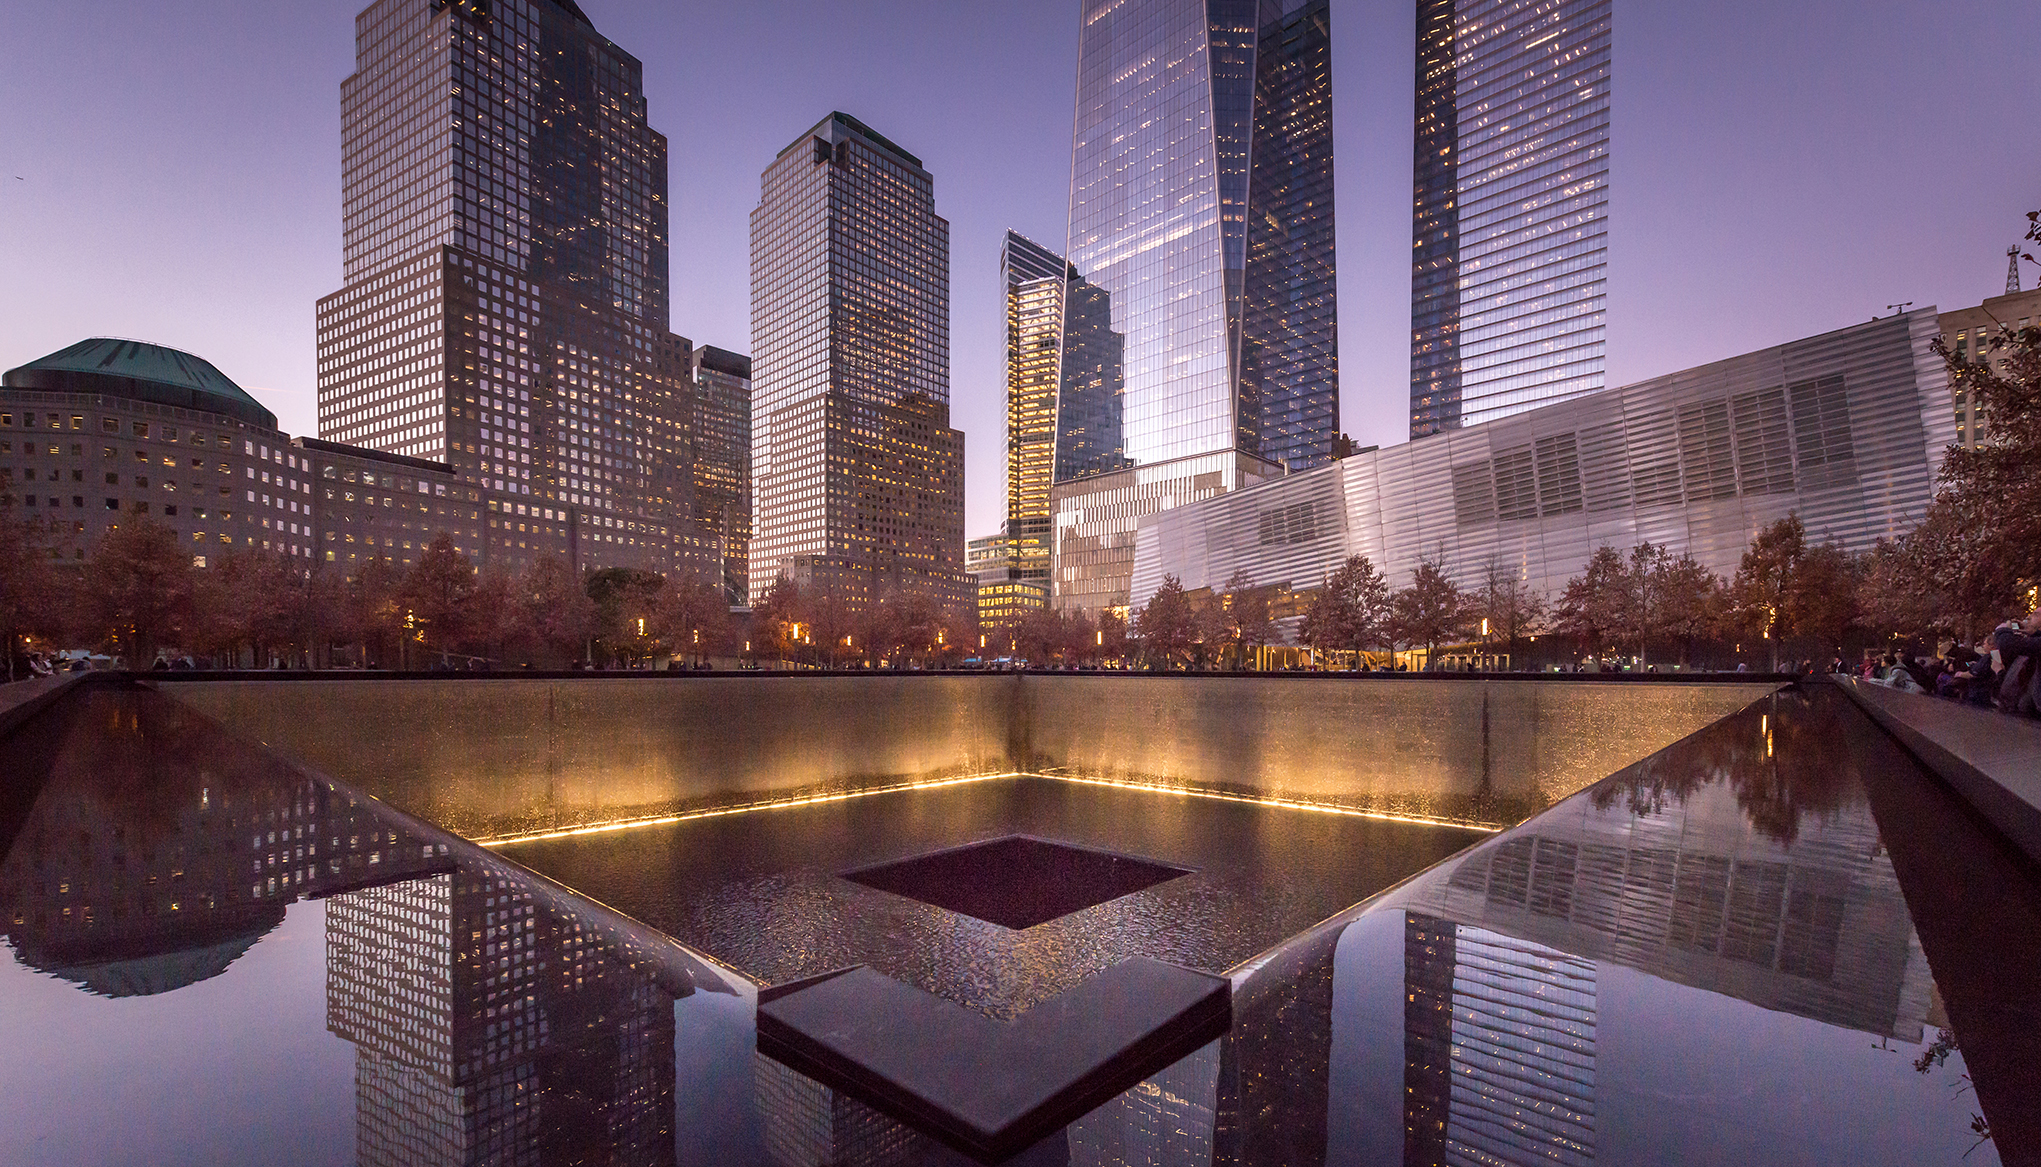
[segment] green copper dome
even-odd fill
[[[0,384],[10,388],[97,394],[135,399],[230,416],[267,429],[276,429],[276,416],[207,361],[183,351],[141,342],[106,338],[90,338],[6,372]]]

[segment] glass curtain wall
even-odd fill
[[[1412,297],[1411,434],[1416,437],[1497,418],[1603,388],[1610,110],[1611,0],[1420,0],[1418,13]]]

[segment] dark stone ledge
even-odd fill
[[[861,966],[761,991],[757,1019],[759,1052],[912,1125],[983,1161],[995,1162],[1015,1154],[1225,1032],[1230,1022],[1230,981],[1140,956],[1116,965],[1006,1024]]]
[[[1874,720],[2033,860],[2041,861],[2041,724],[1920,694],[1908,693],[1852,678],[1842,678],[1838,685]]]

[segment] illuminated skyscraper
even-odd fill
[[[1007,468],[1007,504],[1005,531],[1009,578],[1047,587],[1050,563],[1049,540],[1051,528],[1050,490],[1055,460],[1056,406],[1065,301],[1070,282],[1068,264],[1058,255],[1009,230],[1002,249],[1001,264],[1006,313]]]
[[[1099,608],[1126,604],[1135,530],[1140,517],[1331,459],[1338,428],[1328,8],[1324,0],[1085,0],[1082,11],[1067,255],[1086,293],[1072,286],[1059,402],[1054,581],[1059,607]]]
[[[1412,310],[1411,437],[1486,421],[1603,389],[1610,110],[1611,0],[1418,0]]]
[[[319,419],[322,438],[451,465],[489,514],[479,559],[514,568],[543,554],[562,554],[582,567],[706,568],[692,503],[693,420],[688,341],[667,331],[667,144],[648,124],[640,62],[601,35],[572,0],[377,0],[356,17],[356,72],[342,84],[344,286],[318,305]]]
[[[749,590],[756,601],[782,576],[830,592],[852,612],[894,594],[924,594],[959,612],[975,603],[975,581],[964,572],[963,435],[949,426],[949,223],[935,213],[932,176],[917,159],[850,116],[835,112],[786,147],[762,175],[761,199],[751,216],[754,525]]]
[[[1596,971],[1594,963],[1520,939],[1406,912],[1405,1164],[1412,1167],[1467,1163],[1530,1167],[1534,1164],[1587,1164],[1595,1161]]]

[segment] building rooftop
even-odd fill
[[[134,399],[230,416],[272,430],[277,428],[276,416],[209,362],[182,350],[131,340],[95,336],[8,371],[0,379],[0,384],[12,388],[97,394]]]

